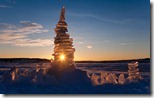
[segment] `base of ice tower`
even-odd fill
[[[87,85],[91,85],[91,81],[90,80],[87,76],[86,72],[85,71],[81,71],[81,70],[76,68],[75,65],[70,66],[62,70],[59,70],[59,66],[58,65],[54,65],[53,67],[49,69],[47,74],[53,75],[60,84],[62,83],[64,85],[68,85],[72,86],[70,85],[75,86],[73,85],[79,86],[83,86],[83,82],[85,87],[86,84]]]
[[[52,67],[49,69],[47,74],[51,74],[55,76],[57,79],[61,77],[61,75],[67,72],[70,72],[76,70],[75,64],[69,65],[69,66],[64,64],[60,64],[52,63],[51,64]]]

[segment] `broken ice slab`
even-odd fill
[[[124,74],[120,74],[118,80],[119,85],[120,84],[124,84],[126,79],[125,80]]]

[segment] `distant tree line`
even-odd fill
[[[143,59],[137,59],[123,60],[118,60],[104,61],[74,61],[77,63],[128,63],[132,62],[137,61],[140,63],[150,63],[150,58],[145,58]]]
[[[0,58],[0,62],[11,63],[50,63],[50,60],[48,59],[34,58]],[[150,63],[150,58],[144,58],[142,59],[138,59],[124,60],[118,60],[104,61],[74,61],[77,63],[129,63],[134,61],[138,61],[140,63]]]
[[[47,59],[35,58],[0,58],[0,62],[11,63],[48,63],[51,61]]]

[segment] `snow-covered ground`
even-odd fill
[[[130,79],[129,74],[128,64],[122,63],[77,63],[76,65],[77,69],[74,71],[70,72],[66,72],[58,79],[53,75],[48,73],[50,66],[51,68],[50,63],[1,63],[0,66],[0,93],[5,94],[150,94],[151,90],[150,89],[150,64],[148,63],[142,63],[138,65],[139,70],[134,73],[139,76]],[[12,67],[15,66],[17,67]]]

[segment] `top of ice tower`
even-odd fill
[[[61,12],[59,22],[65,22],[65,7],[63,5]]]

